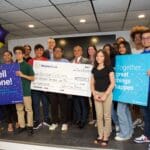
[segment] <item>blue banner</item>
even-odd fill
[[[131,55],[117,56],[116,58],[115,75],[115,79],[116,83],[115,88],[113,92],[113,100],[125,103],[135,104],[140,105],[147,106],[148,93],[149,85],[149,76],[147,75],[147,71],[150,70],[150,54],[138,54],[136,55]]]
[[[0,65],[0,105],[11,104],[22,103],[23,99],[23,93],[22,89],[21,78],[17,76],[16,75],[16,71],[19,71],[20,69],[19,64],[17,63],[13,63],[11,64],[4,64]]]

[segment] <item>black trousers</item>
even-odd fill
[[[7,123],[11,123],[15,122],[16,124],[17,120],[17,115],[16,106],[13,104],[9,104],[11,105],[5,105],[5,109],[6,119]]]
[[[49,93],[51,103],[50,107],[51,105],[51,107],[52,123],[56,123],[60,122],[63,123],[67,123],[68,121],[68,104],[69,104],[68,102],[67,95],[64,94],[52,93],[50,95]]]
[[[91,119],[96,120],[96,113],[94,100],[93,94],[91,97],[92,107],[92,116],[93,118]]]

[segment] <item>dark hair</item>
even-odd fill
[[[116,41],[120,40],[118,39],[123,39],[123,41],[126,41],[125,38],[120,36],[120,37],[117,38]]]
[[[53,51],[54,51],[58,48],[61,49],[62,53],[63,52],[63,48],[58,46],[54,47]]]
[[[106,48],[104,47],[109,47],[110,51],[110,57],[112,57],[116,55],[116,54],[115,50],[111,44],[106,44],[103,46],[103,50]]]
[[[130,35],[132,39],[133,43],[135,39],[135,37],[138,33],[139,34],[140,34],[141,37],[142,31],[134,31],[136,32],[132,32]]]
[[[104,66],[110,66],[111,64],[110,58],[107,53],[107,52],[102,50],[98,50],[95,57],[94,67],[97,68],[98,64],[96,60],[96,58],[99,52],[100,54],[100,52],[103,53],[104,57]]]
[[[17,50],[19,50],[24,54],[25,54],[25,50],[23,46],[15,46],[13,49],[14,54]]]
[[[125,41],[122,41],[122,42],[118,44],[119,49],[120,47],[120,45],[123,44],[124,45],[126,49],[126,53],[124,54],[131,54],[131,48],[129,42]]]
[[[41,48],[42,49],[44,50],[44,46],[40,44],[36,44],[34,47],[34,51],[36,51],[36,50]]]
[[[3,52],[3,56],[5,53],[9,53],[12,57],[13,56],[12,52],[8,50],[6,50]]]
[[[148,29],[146,30],[141,33],[141,38],[142,36],[142,35],[146,33],[150,33],[150,29]]]
[[[23,48],[27,47],[31,48],[29,49],[32,50],[31,46],[27,44],[23,46],[25,47]]]
[[[89,59],[89,55],[88,51],[89,47],[94,47],[92,48],[96,51],[94,52],[97,52],[97,49],[95,45],[89,45],[87,48],[87,56]]]

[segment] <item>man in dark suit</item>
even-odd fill
[[[86,125],[88,117],[88,98],[81,96],[73,96],[73,105],[74,117],[76,118],[74,118],[77,124],[80,129],[84,128],[85,124]],[[73,63],[80,64],[89,64],[89,60],[85,58],[81,55],[83,55],[83,50],[81,46],[77,45],[78,46],[75,46],[73,50],[74,58],[71,62]]]
[[[56,43],[55,39],[51,38],[49,38],[48,41],[48,49],[44,51],[44,52],[43,56],[51,60],[53,60],[53,50],[56,45]]]

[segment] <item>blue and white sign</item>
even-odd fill
[[[21,78],[17,76],[16,75],[16,71],[19,71],[20,70],[19,65],[20,64],[14,63],[10,64],[4,64],[0,65],[0,105],[11,104],[22,103],[23,99],[23,93],[22,89]]]
[[[130,55],[118,56],[116,57],[115,76],[116,85],[114,90],[113,93],[113,99],[116,101],[133,104],[141,105],[146,106],[147,104],[148,94],[149,82],[149,78],[147,74],[147,71],[150,70],[150,54],[140,54],[138,55]]]

